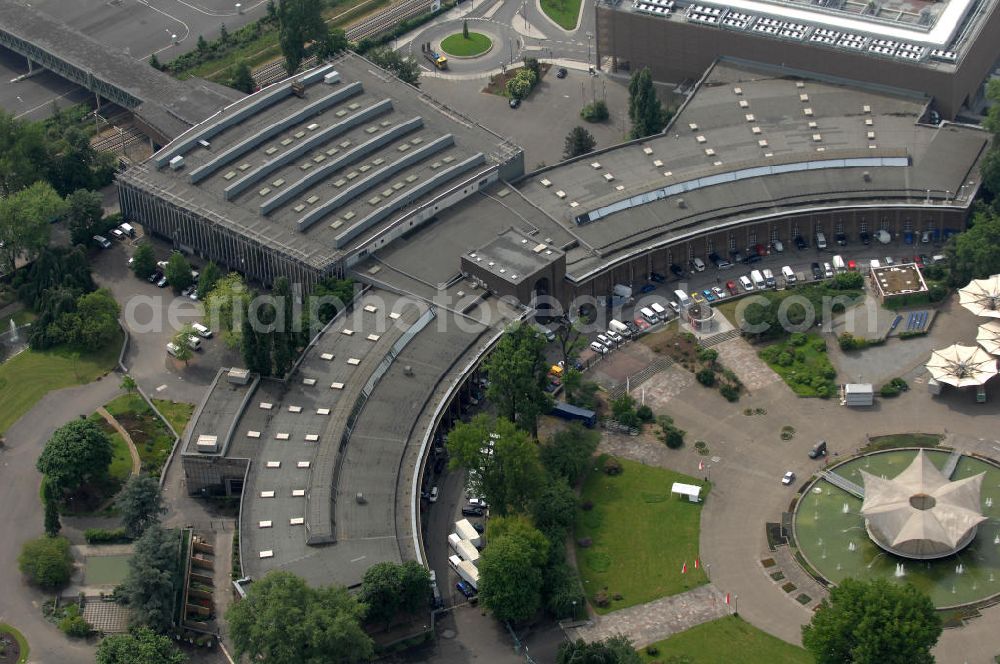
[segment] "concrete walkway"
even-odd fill
[[[594,617],[589,624],[567,629],[567,634],[572,640],[581,639],[588,642],[600,640],[621,633],[629,637],[636,648],[641,648],[699,624],[715,620],[730,614],[730,607],[725,604],[725,593],[720,592],[714,585],[708,584],[683,593]]]
[[[6,446],[0,449],[0,505],[4,506],[0,528],[4,535],[0,540],[0,559],[7,563],[0,567],[0,621],[10,623],[21,631],[30,643],[32,664],[91,664],[94,660],[94,647],[86,642],[68,639],[41,615],[41,604],[51,596],[26,584],[15,563],[24,542],[43,534],[43,511],[38,492],[41,477],[34,465],[44,445],[56,428],[82,415],[87,416],[119,394],[118,382],[113,379],[105,379],[88,385],[68,388],[49,393],[6,431]]]
[[[139,474],[141,469],[141,461],[136,447],[130,435],[120,423],[102,406],[95,411],[107,422],[122,436],[128,447],[132,462],[131,471],[131,475],[135,476]]]

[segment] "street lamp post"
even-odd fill
[[[734,594],[733,596],[734,602],[734,615],[739,615],[738,612],[738,594]]]
[[[591,66],[591,41],[593,37],[592,33],[588,31],[586,35],[588,41],[587,46],[588,44],[588,53],[587,58],[588,68],[592,67]]]

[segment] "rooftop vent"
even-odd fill
[[[871,176],[869,171],[864,171],[863,174],[863,180],[866,182],[871,182]]]

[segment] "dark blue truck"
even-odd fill
[[[597,421],[596,413],[590,410],[574,406],[570,404],[562,402],[556,402],[549,414],[570,421],[579,421],[589,428],[595,427]]]

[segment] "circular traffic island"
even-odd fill
[[[480,56],[490,51],[493,44],[492,40],[485,34],[470,31],[467,39],[462,32],[453,34],[447,37],[441,42],[440,47],[443,52],[450,56],[462,58],[468,58]]]

